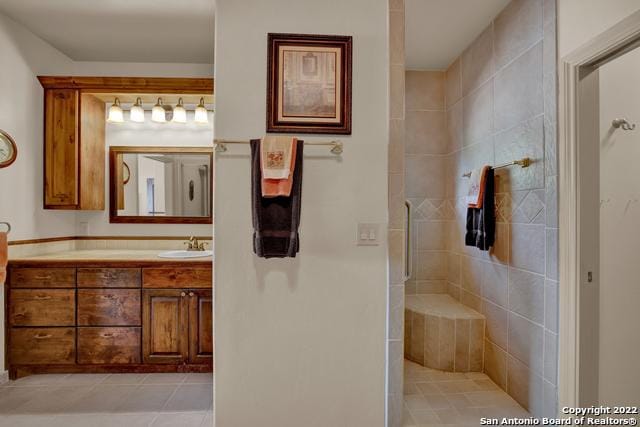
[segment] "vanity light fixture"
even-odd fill
[[[178,103],[174,109],[173,110],[173,117],[172,121],[174,122],[183,124],[187,122],[187,117],[186,110],[184,107],[182,98],[179,98]]]
[[[197,106],[195,110],[194,122],[198,124],[208,124],[208,112],[205,105],[204,104],[204,98],[200,98],[200,102]]]
[[[159,123],[166,123],[166,119],[165,110],[163,103],[162,98],[158,98],[157,104],[155,104],[152,110],[152,118],[151,116],[152,121]]]
[[[122,108],[121,108],[119,99],[116,97],[114,102],[109,109],[107,121],[111,123],[124,123],[124,116]]]
[[[144,110],[142,105],[142,101],[140,97],[138,97],[135,104],[131,107],[130,112],[130,119],[131,121],[141,123],[145,121],[145,119]]]

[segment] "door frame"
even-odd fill
[[[559,408],[597,404],[598,358],[598,344],[597,333],[585,333],[586,326],[599,325],[598,302],[598,278],[599,244],[596,232],[585,231],[600,219],[598,210],[584,208],[593,206],[594,201],[599,204],[598,191],[592,191],[594,179],[598,182],[599,174],[590,169],[599,163],[599,91],[598,67],[640,45],[640,12],[639,10],[560,60],[559,67],[559,177],[559,263],[560,275],[559,298],[559,375],[558,392]],[[588,283],[586,271],[594,271],[595,283]]]

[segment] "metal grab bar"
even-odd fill
[[[11,231],[11,227],[10,223],[6,222],[0,222],[0,225],[5,225],[7,229],[6,232],[8,235]]]
[[[330,152],[334,154],[338,155],[342,154],[344,150],[342,142],[337,140],[330,141],[304,141],[305,146],[327,146],[331,147]],[[227,152],[227,144],[249,144],[251,141],[237,141],[229,140],[217,139],[214,140],[215,148],[216,152]]]
[[[405,200],[405,219],[406,223],[405,228],[404,266],[404,282],[410,279],[412,275],[413,258],[412,241],[412,205],[409,200]]]

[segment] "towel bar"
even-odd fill
[[[527,157],[520,159],[505,163],[495,166],[492,167],[492,169],[496,169],[503,168],[515,165],[519,165],[523,168],[527,168],[531,165],[532,161],[529,157]],[[470,178],[472,173],[471,171],[469,172],[465,173],[461,176],[465,178]]]
[[[8,234],[9,234],[11,230],[11,226],[10,223],[6,222],[0,222],[0,225],[5,225],[7,229],[6,232]]]
[[[331,153],[338,155],[343,154],[343,143],[340,141],[305,141],[304,144],[306,145],[327,146],[331,146]],[[215,148],[216,152],[223,152],[227,151],[227,144],[249,144],[249,141],[235,141],[229,140],[218,139],[214,140]]]

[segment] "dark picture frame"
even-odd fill
[[[267,133],[326,134],[351,134],[352,120],[352,36],[268,33],[267,119]]]

